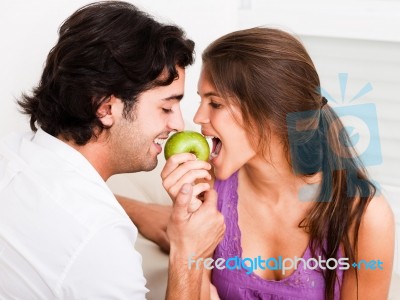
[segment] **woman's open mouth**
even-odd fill
[[[216,157],[217,157],[222,147],[222,143],[220,139],[216,137],[212,137],[212,150],[210,156],[211,160],[212,159]]]

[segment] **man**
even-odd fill
[[[182,130],[184,126],[179,104],[183,96],[185,72],[184,68],[192,63],[194,43],[184,37],[182,30],[174,26],[162,25],[126,2],[107,1],[88,5],[78,10],[61,25],[58,43],[49,53],[40,82],[31,95],[24,95],[18,103],[29,117],[33,133],[23,136],[11,135],[0,142],[0,299],[144,299],[147,291],[141,267],[141,258],[134,248],[137,230],[104,182],[113,174],[153,170],[157,164],[157,156],[161,151],[160,143],[172,131]],[[167,299],[186,299],[199,296],[202,271],[187,267],[187,257],[193,252],[200,257],[209,256],[221,238],[224,230],[223,217],[217,212],[215,191],[208,191],[203,205],[193,214],[187,210],[193,189],[190,184],[184,184],[175,202],[167,232],[170,244],[170,263]],[[187,153],[187,160],[196,159]]]

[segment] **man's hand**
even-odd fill
[[[213,190],[206,191],[204,195],[204,201],[196,211],[192,212],[188,209],[193,195],[193,188],[191,184],[186,183],[182,187],[175,199],[170,221],[167,228],[167,232],[170,242],[170,259],[169,276],[167,294],[167,299],[187,299],[200,297],[200,289],[202,285],[202,278],[203,268],[189,267],[188,263],[189,257],[195,258],[206,258],[211,256],[214,250],[222,238],[225,231],[225,225],[223,216],[217,209],[217,193]]]
[[[190,183],[193,187],[192,197],[189,206],[189,212],[194,212],[199,208],[203,200],[204,192],[211,189],[212,177],[210,173],[211,169],[211,166],[208,162],[197,160],[195,155],[190,153],[184,153],[171,156],[167,161],[161,173],[164,188],[174,202],[180,190],[185,183]]]
[[[169,241],[166,233],[167,225],[171,215],[172,207],[168,205],[163,205],[151,203],[146,203],[135,200],[117,195],[116,196],[117,199],[139,231],[144,237],[156,243],[164,253],[169,253],[170,247]]]
[[[201,257],[205,258],[211,256],[214,250],[222,238],[225,230],[225,225],[223,216],[217,209],[217,193],[212,189],[204,193],[204,201],[195,212],[190,212],[189,207],[192,196],[193,188],[190,184],[184,184],[175,201],[170,221],[167,228],[167,233],[171,246],[171,255],[178,255],[183,258],[187,258],[193,254],[197,257]],[[172,253],[173,249],[176,252]]]

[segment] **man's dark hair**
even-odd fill
[[[186,38],[184,32],[176,26],[161,24],[129,3],[117,1],[105,1],[89,4],[79,9],[60,25],[58,43],[49,53],[40,83],[33,90],[32,95],[23,94],[22,99],[18,101],[23,113],[30,115],[30,125],[33,131],[37,130],[36,124],[54,137],[59,135],[80,145],[86,144],[95,134],[94,129],[102,130],[106,128],[100,121],[96,113],[100,105],[112,95],[124,102],[124,117],[128,117],[136,102],[139,94],[156,86],[168,85],[178,77],[176,66],[184,68],[193,63],[194,42]],[[160,76],[165,70],[168,76]]]

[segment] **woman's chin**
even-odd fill
[[[215,178],[219,180],[226,180],[230,177],[235,173],[235,170],[229,170],[226,168],[219,168],[215,166],[214,165],[214,170]]]

